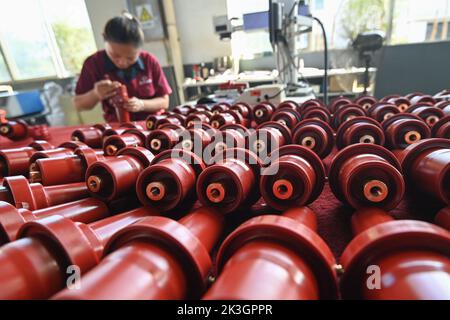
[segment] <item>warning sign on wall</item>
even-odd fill
[[[154,16],[151,4],[146,4],[144,5],[140,5],[136,6],[136,8],[137,16],[143,27],[153,27],[155,22],[155,16]]]

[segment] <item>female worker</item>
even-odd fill
[[[114,109],[107,101],[122,84],[126,85],[130,99],[124,106],[130,113],[132,121],[144,120],[150,113],[156,113],[169,107],[169,96],[172,92],[158,60],[148,52],[141,50],[144,40],[144,35],[138,20],[129,13],[125,13],[121,16],[115,17],[108,21],[104,30],[105,50],[100,50],[85,60],[75,91],[76,95],[72,100],[78,110],[92,110],[98,102],[102,102],[104,117],[107,122],[117,122],[117,117]]]

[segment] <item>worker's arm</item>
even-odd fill
[[[83,94],[76,95],[72,100],[72,101],[76,108],[80,111],[93,109],[100,101],[107,99],[111,97],[115,94],[115,89],[121,84],[117,82],[113,82],[110,80],[102,80],[97,82],[96,82],[93,89]]]
[[[168,109],[169,105],[169,95],[165,95],[163,96],[150,99],[146,99],[130,98],[128,102],[125,106],[126,109],[131,112],[143,112],[154,113],[162,109],[164,110]]]

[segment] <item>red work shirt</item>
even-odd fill
[[[75,91],[77,95],[86,93],[94,88],[94,84],[99,81],[104,80],[107,74],[112,81],[118,81],[127,86],[129,97],[136,97],[142,99],[149,99],[157,97],[161,97],[173,93],[160,65],[156,57],[145,51],[141,51],[137,62],[127,69],[123,70],[117,68],[107,55],[105,50],[101,50],[87,58],[83,66]],[[104,113],[104,117],[107,122],[113,122],[117,121],[115,110],[105,99],[102,103]],[[132,121],[144,120],[150,113],[145,112],[140,112],[136,113],[130,113]]]

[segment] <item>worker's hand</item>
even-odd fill
[[[108,80],[103,80],[96,82],[94,86],[94,92],[100,101],[107,99],[111,97],[115,94],[115,90],[121,86],[120,82]]]
[[[135,113],[135,112],[139,112],[144,111],[144,101],[135,97],[133,97],[129,99],[127,103],[125,103],[124,107],[127,111]]]

